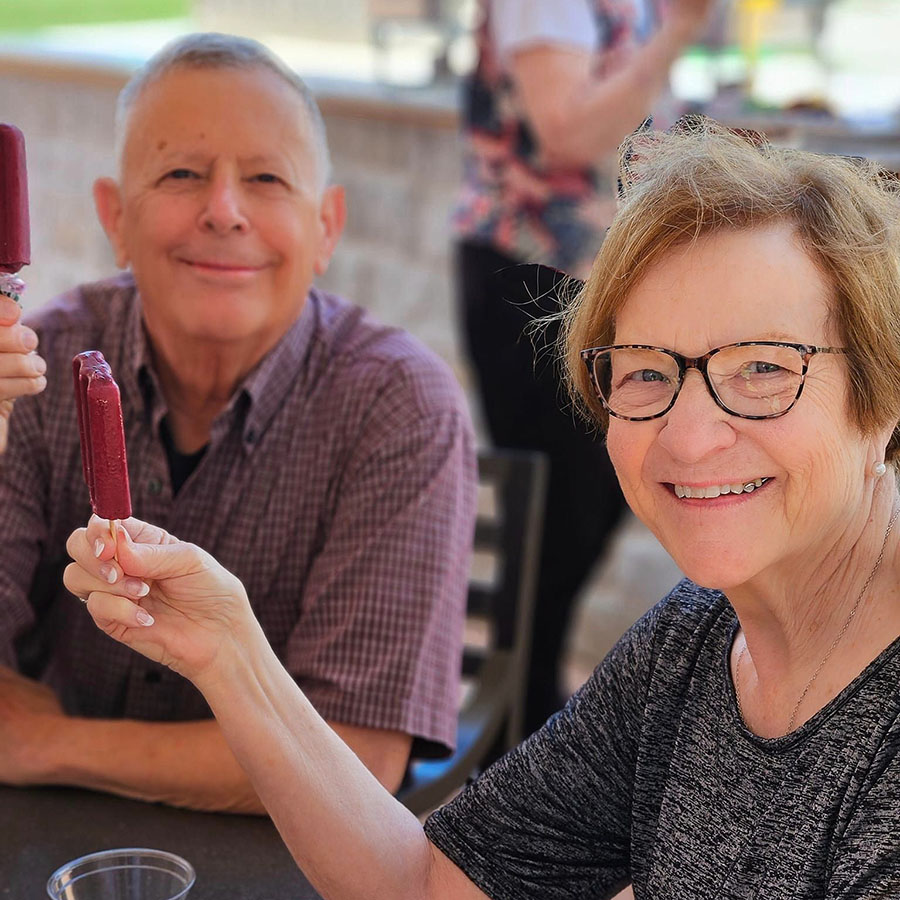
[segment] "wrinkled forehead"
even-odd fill
[[[265,152],[284,153],[309,159],[318,171],[318,180],[324,180],[325,161],[311,116],[304,100],[292,85],[276,73],[262,66],[199,66],[176,64],[145,84],[132,100],[120,128],[120,174],[125,174],[126,166],[165,146],[183,145],[185,149],[237,150],[241,141],[248,147],[257,146],[258,156]]]
[[[780,222],[752,228],[712,232],[691,242],[680,244],[657,258],[627,290],[615,315],[615,343],[644,343],[671,348],[689,356],[699,356],[714,347],[738,341],[768,339],[821,343],[836,338],[831,333],[833,290],[830,282],[789,223]]]

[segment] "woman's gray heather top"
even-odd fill
[[[637,900],[706,900],[732,898],[832,900],[836,898],[900,898],[900,640],[893,642],[841,694],[790,736],[763,740],[747,730],[739,716],[727,658],[737,626],[735,613],[723,595],[685,581],[630,629],[561,713],[426,822],[429,838],[494,900],[573,898],[600,900],[632,880]]]

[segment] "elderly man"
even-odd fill
[[[86,348],[102,350],[121,385],[134,513],[212,552],[243,580],[268,637],[286,666],[339,735],[389,790],[400,786],[410,755],[441,755],[454,741],[461,629],[474,507],[474,456],[470,424],[459,389],[447,368],[405,333],[377,325],[355,307],[310,285],[326,269],[344,224],[344,193],[329,181],[329,159],[321,117],[304,84],[258,43],[221,35],[193,35],[163,49],[124,89],[118,109],[119,179],[99,179],[94,190],[98,214],[125,275],[78,288],[42,309],[24,327],[4,302],[0,314],[0,397],[17,397],[0,470],[0,664],[0,781],[12,784],[68,784],[206,810],[258,811],[262,809],[198,692],[163,667],[144,663],[98,632],[61,582],[66,536],[89,516],[71,379],[71,357]]]

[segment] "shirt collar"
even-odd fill
[[[250,404],[244,424],[243,436],[245,448],[250,451],[264,433],[297,380],[302,377],[318,319],[318,299],[315,289],[311,289],[298,316],[285,334],[274,347],[247,376],[232,402],[241,391],[249,398]]]
[[[125,346],[123,352],[124,365],[118,379],[121,390],[126,396],[132,408],[142,410],[155,427],[166,412],[165,405],[153,365],[149,341],[143,322],[141,298],[137,288],[133,286],[133,296],[126,310],[122,332],[125,337]]]

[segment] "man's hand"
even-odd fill
[[[33,784],[40,781],[40,761],[43,751],[53,739],[53,734],[65,716],[58,699],[51,689],[41,683],[28,679],[5,667],[0,666],[0,782],[13,785]]]
[[[0,454],[7,448],[9,419],[13,406],[13,400],[17,397],[40,393],[46,386],[46,363],[36,352],[38,338],[34,331],[19,323],[21,308],[10,298],[0,295]]]

